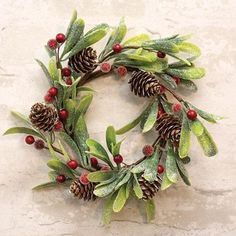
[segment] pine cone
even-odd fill
[[[91,71],[95,69],[96,60],[97,58],[96,51],[94,50],[90,47],[84,49],[75,55],[69,58],[69,60],[68,65],[74,70],[79,73],[80,72],[86,73]]]
[[[157,180],[153,181],[154,182],[149,182],[142,176],[140,177],[138,181],[139,181],[140,186],[143,192],[143,198],[141,199],[146,200],[148,200],[154,197],[157,192],[158,192],[161,187],[162,180],[157,174]]]
[[[87,200],[87,201],[91,200],[95,200],[96,198],[96,197],[93,193],[95,186],[94,184],[90,182],[89,184],[85,185],[84,185],[78,180],[74,180],[76,181],[73,181],[70,187],[70,192],[74,194],[74,196],[79,198],[80,199]]]
[[[175,144],[177,145],[179,144],[181,129],[181,122],[179,118],[171,114],[169,114],[165,113],[158,118],[156,122],[156,129],[159,133],[162,139],[166,141],[169,140]]]
[[[31,111],[29,117],[32,124],[32,125],[40,130],[45,131],[51,131],[58,118],[57,112],[55,108],[50,106],[45,105],[40,103],[37,103],[32,106]]]
[[[159,93],[160,91],[160,87],[161,87],[158,81],[152,73],[150,73],[143,71],[138,70],[133,72],[130,81],[129,79],[130,88],[131,86],[131,91],[135,93],[134,94],[139,96],[142,97],[148,97],[153,96]]]

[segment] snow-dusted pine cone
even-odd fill
[[[134,92],[134,94],[139,96],[142,97],[148,97],[153,96],[159,93],[161,87],[158,81],[152,73],[150,73],[143,71],[139,70],[133,72],[130,80],[129,81],[130,87],[132,92]]]
[[[78,180],[73,181],[70,187],[70,192],[74,194],[74,196],[79,198],[80,199],[87,200],[87,201],[91,200],[95,200],[96,198],[96,197],[93,193],[95,186],[92,182],[91,184],[91,182],[86,185],[83,184]]]
[[[139,181],[140,186],[143,192],[143,198],[141,199],[145,200],[148,200],[154,197],[156,193],[160,190],[162,181],[161,177],[157,175],[157,180],[153,181],[154,182],[149,182],[142,176],[140,177],[138,181]]]
[[[158,118],[156,122],[156,129],[159,133],[162,139],[166,141],[169,140],[175,144],[179,144],[181,129],[181,122],[179,118],[171,114],[169,114],[165,113]]]
[[[75,55],[69,58],[69,62],[68,63],[70,67],[74,70],[79,73],[79,72],[86,73],[91,71],[95,69],[96,65],[95,66],[97,57],[96,52],[93,48],[89,47],[88,47],[79,52]]]
[[[40,130],[45,131],[51,131],[53,128],[55,124],[58,119],[58,117],[56,109],[54,107],[50,106],[40,103],[36,103],[31,107],[31,111],[29,117],[31,122],[34,127]]]

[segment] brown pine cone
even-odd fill
[[[180,140],[181,127],[182,127],[180,119],[174,115],[165,113],[158,118],[156,122],[156,129],[159,133],[162,139],[166,141],[169,140],[175,144],[178,145]]]
[[[31,111],[29,117],[31,122],[33,126],[40,130],[45,131],[51,131],[53,128],[58,118],[57,112],[55,108],[50,106],[45,105],[41,103],[37,103],[32,106]]]
[[[87,200],[87,201],[91,200],[95,200],[96,198],[96,197],[93,193],[95,186],[92,182],[91,184],[91,182],[86,185],[83,184],[78,180],[73,181],[70,187],[70,192],[74,194],[74,196],[79,198],[80,199]]]
[[[69,58],[69,60],[68,65],[75,71],[79,73],[80,72],[86,73],[91,71],[95,69],[96,65],[95,66],[97,57],[95,49],[94,51],[91,47],[88,47],[79,52],[75,55]]]
[[[142,176],[140,177],[138,181],[143,192],[143,198],[141,199],[145,200],[149,200],[154,197],[157,192],[158,192],[161,187],[162,180],[159,176],[158,174],[157,176],[157,180],[153,181],[154,182],[149,182]]]
[[[157,79],[156,79],[154,74],[139,70],[133,72],[130,80],[129,81],[130,87],[132,92],[134,92],[134,94],[139,96],[142,97],[148,97],[153,96],[159,93],[161,87]]]

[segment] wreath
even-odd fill
[[[194,81],[202,78],[205,74],[204,68],[197,67],[194,63],[201,53],[199,47],[187,41],[191,35],[181,36],[177,34],[166,38],[151,39],[148,34],[141,34],[124,41],[127,30],[123,17],[116,28],[111,27],[107,24],[99,24],[85,33],[83,20],[77,17],[76,10],[73,14],[66,33],[58,33],[55,39],[50,39],[45,47],[50,57],[47,67],[40,60],[36,60],[45,74],[50,86],[43,103],[37,103],[32,106],[29,117],[15,111],[11,113],[25,123],[24,127],[14,127],[7,130],[4,134],[26,133],[25,142],[37,149],[50,151],[50,160],[46,163],[50,169],[49,174],[50,181],[34,187],[34,191],[63,185],[76,197],[85,200],[105,199],[103,218],[104,223],[110,223],[112,212],[119,212],[130,197],[136,198],[144,203],[148,221],[153,220],[155,212],[154,195],[160,190],[165,190],[181,178],[186,185],[191,185],[185,165],[192,161],[188,155],[190,146],[190,138],[191,132],[195,135],[206,156],[214,156],[217,152],[216,145],[200,118],[215,124],[221,117],[205,112],[182,98],[179,93],[190,94],[197,91],[197,87]],[[94,90],[84,85],[100,76],[104,76],[113,73],[125,83],[129,73],[130,77],[128,83],[133,94],[146,99],[147,105],[140,115],[132,121],[119,129],[109,126],[106,130],[106,143],[107,147],[103,147],[99,142],[89,137],[85,117],[93,97]],[[139,125],[143,134],[155,129],[156,137],[152,144],[146,144],[142,149],[143,155],[133,163],[127,164],[121,155],[120,148],[124,139],[119,137]],[[99,56],[91,46],[106,36],[111,29],[111,33]]]

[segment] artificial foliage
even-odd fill
[[[49,40],[45,47],[49,55],[49,61],[46,65],[41,60],[36,60],[43,71],[49,84],[49,89],[44,98],[44,102],[41,101],[33,105],[26,116],[18,112],[11,113],[25,124],[25,125],[8,129],[4,134],[13,134],[20,133],[27,134],[25,141],[27,145],[32,145],[37,149],[48,151],[50,155],[47,165],[49,169],[49,181],[32,188],[38,190],[54,187],[63,186],[71,193],[71,197],[88,201],[104,199],[103,223],[110,223],[112,212],[120,212],[129,198],[135,198],[144,204],[147,214],[147,221],[154,219],[155,209],[155,203],[153,199],[157,192],[165,190],[182,179],[186,185],[191,185],[186,167],[191,160],[189,154],[191,133],[196,137],[205,155],[209,157],[216,155],[217,151],[216,145],[204,124],[203,120],[213,123],[222,118],[204,111],[182,98],[180,93],[189,94],[194,93],[198,90],[195,82],[205,76],[205,69],[196,65],[195,61],[201,54],[200,49],[194,44],[189,42],[191,35],[182,36],[177,34],[170,37],[153,39],[149,34],[140,34],[130,38],[126,38],[127,27],[123,18],[117,27],[110,27],[107,23],[100,24],[89,30],[85,30],[85,22],[78,17],[75,10],[65,34],[59,32],[54,39]],[[93,90],[85,85],[92,80],[109,74],[113,74],[129,86],[131,92],[127,96],[137,96],[147,100],[147,105],[140,115],[120,128],[109,126],[105,133],[106,147],[102,146],[99,142],[89,135],[86,123],[86,113],[93,99]],[[144,154],[133,163],[127,165],[127,157],[123,157],[120,149],[123,141],[122,136],[139,125],[141,133],[156,132],[156,138],[152,144],[144,144],[140,149]],[[107,40],[104,47],[96,51],[92,46],[101,40]]]

